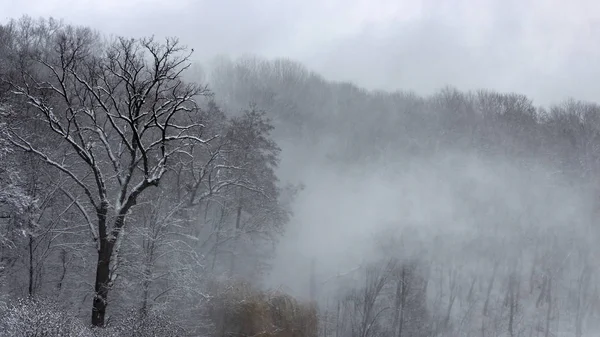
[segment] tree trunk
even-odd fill
[[[230,275],[232,278],[235,274],[235,269],[236,251],[240,226],[242,208],[241,201],[240,202],[237,208],[236,219],[235,227],[234,231],[233,246],[231,251],[230,270]]]
[[[62,270],[61,275],[57,284],[57,290],[60,291],[62,290],[62,286],[67,272],[67,267],[66,254],[67,254],[66,250],[62,249],[60,254],[60,258],[62,265]]]
[[[214,271],[216,264],[219,251],[219,248],[221,244],[221,231],[223,226],[224,220],[226,216],[226,212],[225,208],[221,208],[220,213],[221,211],[219,220],[214,222],[213,231],[216,233],[215,238],[215,244],[212,250],[213,251],[213,255],[211,268],[211,272],[215,272]]]
[[[405,296],[403,296],[403,302],[400,309],[399,325],[398,332],[397,336],[400,337],[404,336],[403,335],[404,322],[405,310]]]
[[[34,242],[33,235],[29,233],[28,237],[29,241],[28,242],[29,253],[28,280],[28,293],[29,297],[33,297],[34,293],[34,264],[33,260],[34,250]]]
[[[338,298],[337,302],[336,315],[335,325],[336,323],[335,333],[335,337],[339,337],[340,335],[340,326],[341,302]]]
[[[144,279],[142,283],[142,305],[141,312],[144,317],[146,317],[148,310],[148,300],[150,289],[152,274],[153,264],[154,242],[149,243],[149,250],[147,259],[143,275]]]
[[[399,319],[400,315],[401,297],[401,279],[398,279],[396,285],[396,290],[394,308],[394,313],[393,317],[392,328],[393,334],[397,334],[398,332]]]
[[[108,240],[105,235],[100,241],[100,248],[98,252],[98,256],[95,286],[95,294],[93,302],[92,319],[92,325],[98,327],[103,327],[105,324],[105,316],[106,312],[108,295],[110,284],[110,262],[113,252],[114,242]]]
[[[551,335],[550,330],[550,325],[552,310],[552,304],[553,306],[552,299],[552,279],[550,276],[548,280],[547,299],[547,303],[548,303],[546,319],[545,330],[545,337],[549,337]]]
[[[496,263],[494,266],[493,272],[490,281],[489,281],[486,293],[486,297],[483,308],[483,315],[485,318],[488,314],[488,311],[491,294],[494,284],[497,268],[498,264]]]
[[[406,270],[406,266],[402,266],[401,277],[399,284],[400,288],[400,294],[397,294],[397,296],[400,295],[399,312],[399,316],[397,336],[402,337],[403,335],[404,323],[405,317],[404,319],[406,308],[406,301],[408,294],[408,282],[411,281],[407,279]]]
[[[215,237],[215,245],[213,249],[213,255],[211,267],[211,272],[215,272],[214,271],[216,264],[220,242],[220,229],[218,229],[216,234]]]
[[[576,311],[575,326],[576,331],[575,334],[576,337],[583,337],[583,322],[585,314],[587,300],[584,298],[588,293],[589,283],[589,274],[588,269],[586,264],[583,268],[578,281],[578,291]]]
[[[148,303],[149,291],[150,281],[149,279],[145,279],[142,284],[143,290],[142,295],[143,297],[142,302],[141,313],[145,318],[148,312]]]
[[[509,277],[508,287],[508,291],[507,296],[505,300],[509,308],[508,332],[511,337],[515,336],[515,330],[517,322],[517,317],[516,317],[519,313],[519,302],[520,280],[517,279],[517,275],[514,271]]]

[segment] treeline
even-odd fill
[[[432,95],[424,97],[405,91],[388,92],[368,91],[349,83],[331,83],[295,62],[283,59],[271,61],[254,57],[247,57],[236,60],[220,58],[208,71],[209,82],[219,101],[237,109],[249,100],[267,111],[276,124],[278,138],[295,137],[318,143],[325,138],[336,140],[329,152],[343,152],[339,159],[351,163],[408,154],[417,156],[428,155],[454,149],[523,160],[530,159],[539,160],[577,176],[590,178],[598,159],[598,149],[592,145],[598,136],[600,106],[595,103],[570,100],[547,107],[537,106],[527,96],[516,93],[500,93],[489,90],[462,92],[451,87],[444,88]]]
[[[407,92],[371,92],[348,83],[331,83],[292,61],[246,57],[235,60],[221,58],[207,71],[209,81],[222,105],[237,108],[249,99],[265,109],[274,122],[276,139],[296,145],[291,147],[297,164],[328,166],[341,173],[352,167],[363,167],[355,179],[365,179],[381,171],[398,190],[399,207],[408,214],[391,225],[393,231],[383,233],[387,240],[373,242],[379,250],[378,256],[331,280],[332,271],[322,270],[322,280],[327,280],[318,297],[321,304],[320,336],[584,336],[598,331],[597,320],[600,313],[600,293],[595,285],[600,276],[597,262],[598,174],[600,166],[600,106],[595,103],[570,100],[547,107],[537,106],[525,95],[484,90],[464,92],[448,87],[426,97]],[[381,229],[378,223],[364,225]],[[365,200],[376,196],[364,195]]]
[[[209,323],[201,319],[206,303],[210,298],[203,285],[213,278],[259,280],[273,252],[273,244],[290,216],[289,206],[282,198],[293,200],[294,187],[282,187],[275,174],[281,151],[270,135],[273,127],[263,111],[249,105],[233,118],[225,114],[206,87],[183,81],[182,76],[190,65],[190,51],[173,38],[162,41],[152,39],[105,38],[87,27],[74,27],[55,20],[35,20],[26,17],[0,27],[2,157],[0,171],[2,214],[0,264],[2,295],[7,300],[21,298],[51,298],[58,311],[66,309],[78,316],[90,317],[93,326],[104,326],[113,321],[131,318],[130,309],[136,309],[143,316],[168,313],[165,321],[192,331],[207,331]]]
[[[463,92],[448,87],[426,98],[409,92],[370,92],[348,83],[331,83],[292,61],[245,57],[234,61],[223,58],[206,67],[207,87],[188,78],[191,53],[176,40],[106,38],[87,27],[75,27],[57,21],[23,18],[0,26],[0,277],[4,316],[14,327],[37,316],[46,327],[72,314],[96,326],[142,326],[166,329],[173,335],[223,333],[227,331],[208,309],[216,303],[210,285],[242,278],[258,286],[268,267],[278,238],[284,231],[298,187],[280,182],[277,177],[279,160],[284,155],[298,166],[294,173],[301,179],[304,166],[327,166],[343,172],[349,167],[375,168],[385,163],[399,166],[398,175],[440,179],[429,195],[443,195],[422,209],[423,213],[455,201],[453,212],[429,217],[398,219],[401,234],[385,235],[376,258],[318,289],[320,336],[551,336],[565,334],[581,336],[594,331],[600,311],[595,236],[597,173],[600,163],[600,105],[572,100],[549,107],[537,107],[526,96],[489,91]],[[493,183],[473,180],[464,167],[497,175]],[[250,310],[238,295],[230,305]],[[460,154],[458,162],[444,159],[449,152]],[[416,198],[397,186],[407,203]],[[41,298],[49,307],[35,313]],[[434,232],[420,233],[435,220]],[[459,235],[452,228],[468,228]],[[291,152],[281,154],[281,143]],[[35,302],[14,302],[21,297]],[[577,201],[560,199],[576,195]],[[465,167],[461,159],[472,158]]]

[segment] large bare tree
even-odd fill
[[[115,266],[128,214],[136,204],[139,197],[151,187],[158,185],[169,169],[191,154],[184,150],[195,144],[204,145],[216,136],[207,137],[203,134],[204,126],[196,116],[201,112],[194,98],[208,94],[206,88],[184,82],[181,75],[189,66],[189,52],[174,39],[167,39],[161,43],[152,39],[133,39],[117,38],[103,43],[90,29],[61,26],[44,34],[43,49],[32,46],[22,46],[14,65],[17,71],[5,80],[11,84],[13,113],[25,116],[9,126],[9,140],[16,147],[36,155],[54,169],[69,177],[79,194],[74,200],[89,225],[89,233],[96,244],[97,262],[92,317],[92,325],[104,326],[109,291],[116,275]],[[40,144],[28,131],[28,121],[45,125],[56,145],[50,147]]]

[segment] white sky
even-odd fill
[[[222,54],[254,53],[266,56],[284,56],[300,61],[331,79],[353,81],[368,88],[409,89],[426,93],[448,84],[464,89],[485,88],[526,93],[542,104],[570,97],[600,101],[600,3],[592,0],[268,0],[93,0],[0,0],[0,21],[25,15],[62,18],[71,23],[88,25],[108,33],[133,36],[156,35],[178,36],[196,51],[201,58]]]

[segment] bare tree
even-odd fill
[[[578,275],[577,282],[576,308],[575,319],[575,336],[579,337],[583,336],[583,327],[585,319],[589,309],[590,303],[590,297],[589,295],[591,286],[592,278],[592,272],[588,262],[585,261],[581,270],[580,274]]]
[[[345,315],[350,314],[352,335],[363,337],[379,335],[380,321],[385,313],[392,307],[385,303],[381,303],[382,297],[382,292],[390,280],[396,267],[397,259],[391,258],[386,262],[367,265],[364,271],[365,273],[364,286],[351,290],[345,300],[346,308]]]
[[[114,271],[127,217],[141,195],[152,186],[157,186],[167,171],[179,162],[176,158],[190,155],[184,150],[192,144],[206,144],[211,140],[203,135],[203,125],[194,118],[200,112],[194,98],[207,93],[205,88],[182,82],[181,75],[189,66],[189,53],[173,38],[160,43],[151,38],[138,40],[118,38],[103,45],[89,29],[66,26],[47,34],[45,49],[33,49],[23,56],[18,64],[18,76],[4,79],[11,85],[13,110],[30,110],[34,120],[45,124],[59,146],[65,146],[64,151],[51,151],[43,148],[29,136],[26,125],[15,123],[9,127],[9,141],[16,147],[39,156],[47,164],[68,176],[85,197],[84,218],[89,224],[89,232],[96,245],[98,255],[92,315],[92,325],[104,326],[109,291],[116,275]]]

